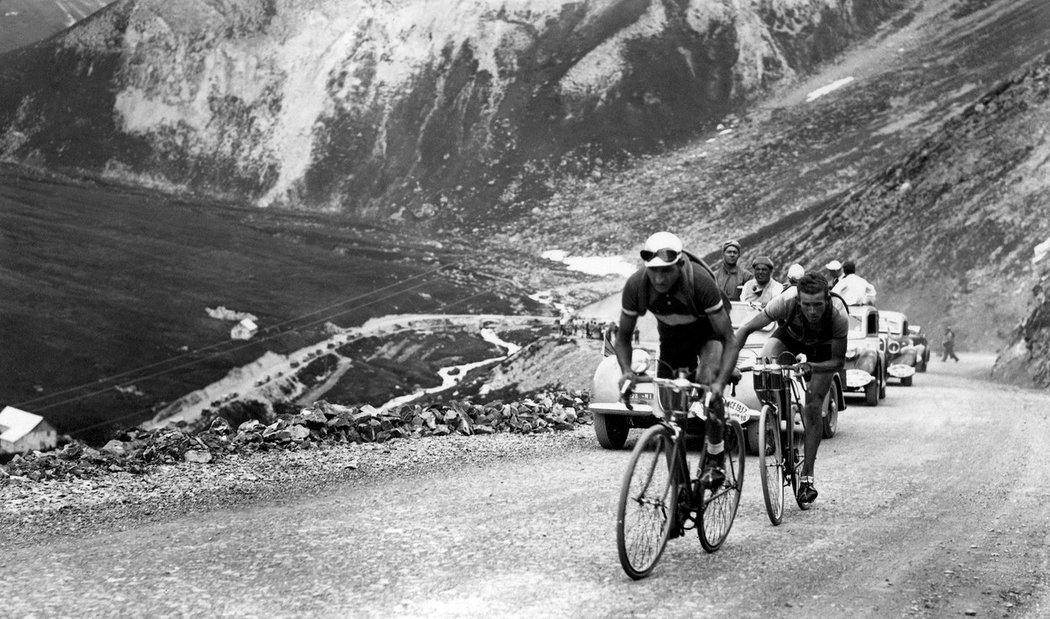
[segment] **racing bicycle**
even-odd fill
[[[802,411],[805,403],[807,363],[805,355],[794,356],[789,353],[783,353],[785,359],[790,356],[788,363],[758,362],[752,367],[755,391],[762,405],[758,420],[758,450],[763,497],[768,517],[773,525],[779,525],[783,518],[785,488],[790,487],[801,510],[808,510],[811,504],[797,500],[797,492],[805,454],[804,439],[805,426]]]
[[[702,548],[709,553],[717,551],[727,537],[737,512],[744,475],[744,436],[741,423],[748,417],[727,405],[724,425],[725,465],[726,479],[719,488],[703,488],[698,481],[703,454],[706,450],[706,434],[695,471],[691,472],[686,455],[686,424],[692,419],[706,420],[711,396],[706,386],[689,381],[680,372],[678,378],[668,379],[640,376],[629,402],[643,402],[650,406],[658,421],[641,435],[635,446],[622,482],[617,514],[617,543],[619,558],[624,571],[633,579],[645,578],[653,570],[668,540],[696,528]]]

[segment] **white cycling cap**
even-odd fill
[[[842,264],[837,260],[833,260],[828,263],[824,266],[829,270],[836,271],[842,269]]]
[[[641,254],[646,267],[656,267],[667,266],[677,263],[683,250],[683,244],[680,238],[673,233],[662,231],[653,234],[646,241]]]
[[[806,273],[802,265],[796,263],[790,266],[788,270],[787,275],[789,279],[799,279]]]

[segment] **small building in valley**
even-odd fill
[[[251,318],[244,318],[237,323],[231,330],[231,338],[241,340],[247,340],[254,336],[258,330],[257,324]]]
[[[7,405],[0,413],[0,453],[23,453],[35,450],[46,450],[55,448],[57,444],[57,431],[42,417]]]

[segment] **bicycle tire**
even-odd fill
[[[725,464],[726,479],[720,488],[702,490],[702,500],[697,529],[702,547],[710,554],[719,549],[731,530],[739,504],[744,477],[745,442],[742,427],[736,420],[727,420],[724,426]]]
[[[770,405],[764,405],[760,414],[758,422],[759,460],[762,483],[763,498],[769,519],[774,526],[779,525],[782,521],[784,509],[784,489],[786,481],[783,445],[781,441],[780,416]]]
[[[798,499],[798,491],[800,480],[802,474],[805,456],[805,419],[800,409],[798,412],[801,422],[801,431],[795,427],[793,418],[788,425],[791,441],[791,448],[792,460],[791,464],[792,470],[791,481],[792,491],[798,505],[801,510],[807,510],[811,507],[811,503],[804,503]]]
[[[674,439],[672,430],[663,425],[656,425],[646,430],[638,440],[632,453],[622,482],[617,513],[617,548],[621,565],[627,575],[636,580],[648,576],[661,556],[675,522],[679,485],[674,466]]]

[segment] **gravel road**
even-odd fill
[[[5,616],[88,616],[199,615],[250,616],[712,616],[1030,616],[1047,616],[1050,526],[1047,510],[1050,394],[997,386],[981,380],[994,358],[965,354],[960,364],[935,364],[910,387],[890,386],[888,397],[875,409],[854,401],[841,415],[839,435],[822,446],[816,475],[821,496],[808,513],[789,505],[782,526],[772,527],[765,516],[754,458],[748,458],[747,479],[737,521],[722,551],[707,556],[693,535],[672,541],[652,576],[634,583],[617,564],[613,515],[619,482],[629,452],[601,451],[587,429],[553,435],[474,437],[404,441],[381,447],[283,455],[285,471],[252,483],[226,476],[231,491],[222,492],[221,477],[199,476],[201,493],[176,492],[91,506],[85,499],[43,512],[38,501],[0,512],[0,567],[5,575]],[[189,468],[164,472],[175,480]]]

